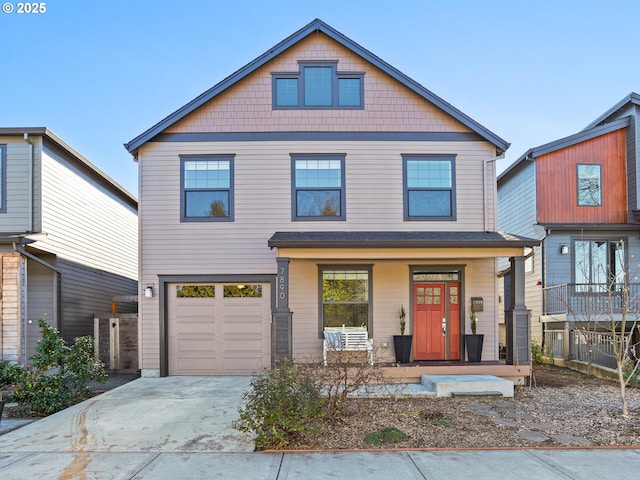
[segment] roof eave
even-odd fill
[[[631,92],[600,116],[584,128],[583,130],[588,130],[598,125],[606,120],[611,116],[619,110],[628,104],[633,104],[640,105],[640,95],[634,92]]]

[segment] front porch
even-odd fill
[[[509,365],[504,362],[496,361],[485,361],[478,363],[456,362],[414,362],[397,366],[392,364],[377,364],[378,368],[383,368],[385,378],[392,383],[420,383],[422,375],[491,375],[513,381],[514,385],[526,385],[526,379],[531,373],[530,365]]]

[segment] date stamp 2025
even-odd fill
[[[8,14],[14,13],[17,14],[42,14],[46,13],[47,9],[46,2],[16,2],[18,3],[4,2],[1,8],[3,13]]]

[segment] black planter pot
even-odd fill
[[[4,400],[0,400],[0,421],[1,421],[3,409],[5,404],[5,402]]]
[[[396,363],[408,363],[410,362],[412,342],[412,335],[393,335]]]
[[[467,361],[471,363],[478,363],[481,361],[484,335],[482,334],[478,334],[474,335],[465,335],[465,343],[467,355]]]

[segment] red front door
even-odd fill
[[[415,283],[413,287],[413,300],[414,360],[460,360],[460,323],[459,296],[460,286],[459,282],[449,282],[447,283]]]

